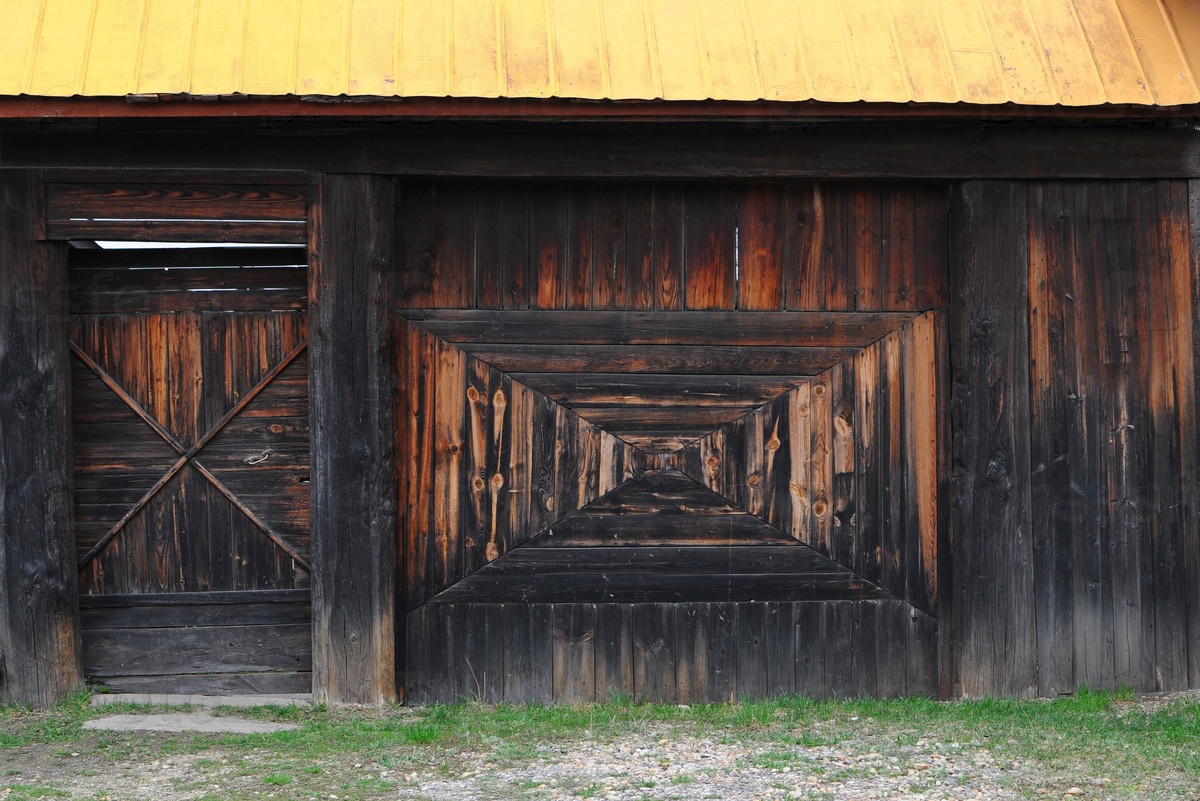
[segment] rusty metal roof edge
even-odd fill
[[[1131,103],[1087,105],[1034,105],[1009,102],[994,104],[866,101],[834,102],[811,100],[787,101],[761,100],[601,100],[566,98],[399,97],[356,95],[195,95],[182,93],[55,97],[28,95],[0,95],[0,119],[103,118],[240,118],[262,116],[292,116],[415,119],[434,118],[581,121],[657,121],[785,119],[816,121],[886,119],[978,119],[982,121],[1025,119],[1076,121],[1083,119],[1111,120],[1200,119],[1200,103],[1165,105]]]

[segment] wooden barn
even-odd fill
[[[815,696],[1055,696],[1081,687],[1200,688],[1200,3],[1176,0],[11,0],[0,24],[0,700],[44,705],[88,684],[120,692],[308,692],[328,703],[594,701],[614,696],[685,702],[799,693]]]

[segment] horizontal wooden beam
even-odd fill
[[[1027,123],[966,126],[959,120],[923,124],[823,123],[777,130],[761,122],[732,125],[661,123],[634,125],[447,122],[367,127],[369,123],[319,130],[305,121],[284,120],[264,129],[214,123],[212,129],[197,128],[196,121],[136,129],[114,122],[94,131],[12,131],[0,135],[1,166],[108,168],[130,167],[367,172],[408,176],[591,178],[685,178],[770,179],[846,177],[953,179],[984,178],[1200,178],[1200,133],[1190,127],[1094,127]]]

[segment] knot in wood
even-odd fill
[[[750,476],[747,480],[747,485],[751,487],[757,487],[761,482],[761,478],[756,474]]]
[[[505,482],[504,475],[497,473],[491,477],[491,486],[494,491],[498,491],[504,486]]]
[[[482,492],[486,485],[486,483],[483,478],[478,476],[473,480],[472,485],[476,492]]]
[[[814,395],[819,396],[824,396],[827,390],[825,384],[819,383],[814,386],[812,391]]]

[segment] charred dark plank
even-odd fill
[[[193,626],[307,624],[310,619],[310,590],[282,590],[124,595],[83,595],[80,599],[82,628],[86,631],[131,628],[164,628]]]
[[[754,375],[654,375],[574,372],[570,373],[534,373],[512,372],[512,378],[571,408],[575,407],[689,405],[747,406],[756,407],[792,389],[800,379]]]
[[[559,344],[563,343],[613,345],[686,345],[820,347],[864,347],[916,316],[911,313],[799,312],[655,312],[633,311],[580,313],[532,310],[528,311],[439,311],[411,310],[402,314],[429,332],[455,344]]]
[[[684,262],[684,307],[688,309],[732,309],[736,307],[736,255],[735,251],[736,203],[733,190],[726,185],[700,185],[691,188],[685,193],[683,242]]]
[[[598,701],[611,700],[619,696],[633,697],[634,689],[632,606],[627,604],[610,604],[595,605],[596,642],[595,649],[595,696]]]
[[[593,604],[555,604],[552,608],[553,633],[552,640],[553,698],[557,701],[573,703],[592,703],[595,699],[595,683],[596,611]]]
[[[639,701],[673,701],[676,697],[676,625],[675,610],[670,603],[641,603],[632,608],[633,678],[634,698]]]
[[[162,220],[48,220],[46,226],[46,235],[53,239],[112,239],[154,242],[225,242],[263,244],[303,244],[307,242],[307,224],[302,221],[250,221],[204,220],[184,221]]]
[[[734,605],[731,610],[736,616],[736,629],[734,646],[731,650],[736,668],[736,697],[745,700],[763,698],[768,692],[768,675],[769,633],[767,627],[768,603],[743,603]]]
[[[490,603],[620,603],[706,601],[710,602],[893,599],[890,594],[844,571],[840,573],[782,573],[760,574],[715,573],[606,574],[592,571],[585,567],[577,571],[549,574],[498,575],[485,568],[434,597],[431,604]]]
[[[804,545],[723,546],[639,546],[535,548],[531,546],[515,549],[487,567],[488,575],[517,575],[529,573],[567,573],[582,572],[650,575],[673,572],[700,573],[804,573],[839,574],[847,572]]]
[[[396,528],[390,365],[388,361],[390,324],[394,197],[391,181],[369,177],[325,176],[321,180],[312,231],[310,281],[312,454],[312,511],[313,579],[313,697],[322,701],[375,704],[394,699],[395,532]]]
[[[40,176],[30,171],[0,172],[0,294],[5,300],[0,306],[0,435],[0,609],[0,650],[5,656],[0,672],[0,701],[46,707],[80,686],[76,569],[73,565],[69,396],[70,366],[62,301],[67,280],[66,247],[42,242]]]
[[[959,593],[953,603],[960,668],[960,690],[970,695],[1023,694],[1036,685],[1034,594],[1030,494],[1028,331],[1027,274],[1010,266],[1029,264],[1026,187],[1014,183],[973,182],[962,185],[956,199],[954,252],[960,268],[954,271],[953,296],[962,300],[952,308],[953,462],[956,467],[953,556]]]
[[[746,186],[739,190],[737,209],[739,229],[738,309],[775,312],[784,308],[784,231],[786,227],[785,194],[783,186]]]
[[[217,248],[191,247],[121,249],[87,248],[73,249],[70,254],[70,277],[73,286],[103,285],[110,274],[116,279],[129,270],[152,270],[156,268],[202,268],[201,274],[207,273],[208,268],[256,268],[241,273],[270,274],[273,281],[282,278],[290,271],[269,268],[297,268],[307,266],[306,248],[299,247],[221,247]],[[211,271],[226,276],[225,270],[216,269]]]
[[[48,182],[45,186],[47,219],[52,221],[85,218],[91,219],[170,220],[247,220],[304,221],[307,216],[307,205],[313,193],[309,186],[255,186],[228,184],[189,185],[185,184],[83,183]]]
[[[243,695],[247,694],[268,695],[307,694],[311,692],[311,671],[268,671],[263,672],[210,673],[206,674],[174,674],[147,676],[135,676],[119,675],[90,678],[93,684],[113,693],[187,694],[204,695]]]
[[[553,686],[553,621],[552,607],[548,604],[506,604],[501,607],[505,654],[503,696],[506,703],[537,703],[552,700]],[[439,636],[434,632],[430,632],[431,636]]]
[[[683,375],[739,375],[750,373],[759,376],[812,376],[854,355],[856,347],[805,347],[643,345],[639,346],[607,345],[601,348],[591,344],[461,344],[463,350],[503,371],[518,373],[546,372],[551,373],[629,373]]]
[[[156,629],[152,628],[108,629],[93,631],[84,641],[84,671],[91,676],[232,673],[254,671],[307,670],[311,660],[311,627],[307,624],[245,625]]]

